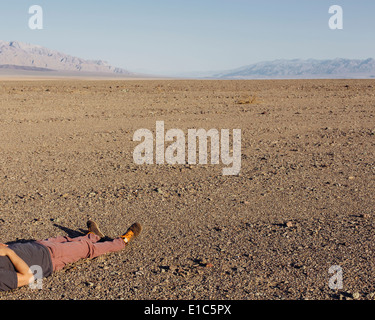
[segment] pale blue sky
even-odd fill
[[[103,59],[115,66],[126,68],[132,71],[141,71],[155,73],[166,73],[230,69],[266,60],[303,58],[375,58],[375,1],[371,0],[216,0],[89,0],[0,0],[0,40],[16,40],[40,45],[66,53],[88,59]],[[343,6],[344,13],[344,30],[329,30],[328,25],[329,16],[328,9],[334,4]],[[28,25],[29,14],[27,9],[34,4],[40,5],[44,12],[44,30],[29,30]]]

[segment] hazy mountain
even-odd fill
[[[261,62],[231,70],[218,72],[201,72],[187,73],[179,76],[198,78],[233,79],[273,79],[326,78],[375,78],[375,60],[371,58],[365,60],[343,59],[338,58],[331,60],[314,60],[316,59],[302,60],[298,59],[292,60],[280,60]],[[140,76],[140,74],[136,74],[123,69],[111,66],[106,62],[102,60],[87,60],[69,55],[37,45],[23,43],[16,41],[4,41],[0,40],[0,73],[11,73],[9,74],[24,72],[42,75],[56,73],[68,74],[126,76]]]
[[[231,79],[265,79],[270,78],[274,79],[307,78],[375,78],[375,60],[371,58],[364,60],[344,59],[339,58],[331,60],[317,60],[313,59],[303,60],[298,59],[290,60],[280,60],[261,62],[235,69],[221,72],[213,75],[214,78]]]
[[[100,60],[86,60],[66,54],[37,45],[28,44],[16,41],[11,41],[9,42],[0,40],[0,68],[3,69],[22,70],[43,72],[44,71],[58,71],[69,72],[105,74],[132,75],[129,71],[111,66],[107,62]]]

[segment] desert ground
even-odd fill
[[[25,299],[92,299],[96,300],[193,299],[243,300],[308,299],[375,299],[374,271],[375,181],[375,80],[305,80],[223,81],[209,80],[51,80],[19,81],[2,79],[0,90],[0,242],[40,239],[60,235],[80,235],[86,231],[86,221],[93,218],[108,236],[115,237],[123,233],[136,220],[143,225],[143,233],[122,251],[75,263],[43,280],[41,289],[21,288],[0,294],[2,300]],[[155,132],[155,121],[164,121],[166,130],[176,128],[186,131],[191,128],[241,129],[241,170],[239,175],[222,175],[223,164],[135,164],[132,153],[139,142],[133,141],[133,133],[141,127]],[[329,269],[335,265],[343,269],[342,289],[331,290]]]

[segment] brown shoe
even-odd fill
[[[88,222],[87,220],[87,225],[89,232],[93,233],[101,238],[105,237],[105,236],[100,230],[96,222],[89,220]]]
[[[126,233],[121,236],[125,243],[128,243],[132,238],[137,237],[140,233],[142,229],[142,228],[141,224],[137,223],[132,224],[126,232]]]

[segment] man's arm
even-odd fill
[[[26,285],[30,283],[34,277],[28,266],[12,249],[8,248],[8,246],[4,244],[0,244],[0,256],[7,256],[10,260],[14,266],[17,272],[18,287]]]

